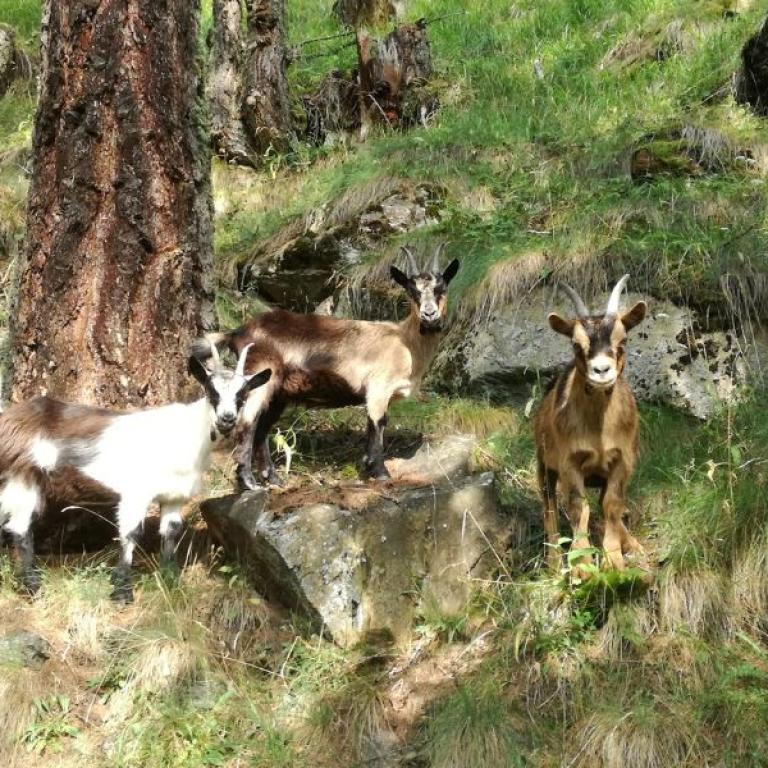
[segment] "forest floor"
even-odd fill
[[[472,430],[481,439],[477,465],[497,472],[505,504],[529,522],[524,546],[504,554],[496,579],[474,585],[475,596],[464,614],[443,616],[425,607],[407,647],[342,650],[312,632],[304,620],[264,601],[209,542],[192,505],[188,515],[194,545],[179,584],[167,582],[154,566],[151,546],[142,561],[135,605],[120,610],[107,600],[113,550],[46,561],[42,594],[32,602],[17,593],[8,557],[0,556],[0,613],[4,631],[22,628],[45,636],[53,651],[41,671],[8,668],[0,679],[0,761],[21,766],[110,765],[143,768],[210,766],[375,766],[376,750],[394,738],[401,765],[414,768],[768,766],[768,400],[761,389],[704,424],[660,405],[641,406],[641,458],[629,492],[630,524],[652,556],[653,580],[601,571],[587,584],[574,583],[568,567],[556,578],[544,570],[529,406],[438,395],[394,407],[386,444],[394,451],[422,436]],[[638,288],[660,298],[689,302],[730,320],[734,312],[764,322],[768,303],[768,191],[765,123],[731,98],[730,83],[743,43],[758,28],[765,10],[758,3],[654,0],[504,1],[412,0],[408,18],[447,16],[428,27],[443,88],[442,111],[427,129],[376,136],[366,143],[273,156],[260,174],[215,165],[216,249],[220,321],[231,326],[253,305],[233,289],[232,274],[257,253],[260,244],[325,205],[388,178],[442,189],[442,220],[406,236],[418,246],[449,239],[448,254],[463,258],[452,299],[454,316],[473,318],[489,300],[503,304],[557,270],[588,294],[629,270]],[[280,429],[295,447],[289,482],[310,487],[318,476],[353,480],[362,446],[364,415],[357,410],[286,414]],[[22,240],[34,87],[18,83],[0,104],[0,290]],[[338,31],[332,17],[307,0],[287,2],[292,43]],[[310,90],[329,69],[351,67],[354,49],[333,46],[331,56],[294,61],[290,73],[293,91]],[[40,6],[27,0],[0,0],[0,14],[34,50]],[[347,277],[366,277],[406,240],[392,236]],[[633,180],[629,165],[639,149],[659,159],[653,179]],[[209,481],[214,493],[228,490],[232,458],[221,453]]]

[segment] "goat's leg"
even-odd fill
[[[121,554],[117,565],[113,570],[111,580],[114,587],[110,597],[115,601],[121,603],[129,603],[133,601],[133,589],[131,572],[133,556],[141,526],[146,515],[148,504],[143,504],[121,500],[118,509],[118,524],[121,547]]]
[[[383,440],[384,432],[387,422],[387,416],[384,415],[375,421],[369,416],[368,420],[367,437],[367,450],[364,460],[364,470],[367,476],[376,479],[386,479],[391,476],[384,463],[383,454]]]
[[[557,484],[557,472],[546,467],[542,459],[538,457],[537,461],[538,467],[538,482],[543,504],[543,521],[547,543],[546,552],[549,568],[554,572],[559,572],[561,565],[561,556],[558,542],[560,537],[559,530],[556,490]]]
[[[25,589],[30,595],[34,595],[40,590],[41,584],[41,575],[39,569],[35,566],[34,557],[34,546],[31,525],[24,534],[13,533],[12,536],[15,548],[17,554],[21,581]]]
[[[603,539],[603,546],[608,564],[617,569],[623,569],[625,564],[623,554],[627,552],[636,552],[644,555],[644,550],[637,540],[630,534],[623,522],[622,518],[626,507],[625,502],[625,491],[628,475],[623,464],[619,462],[610,474],[601,498],[605,529]]]
[[[586,494],[583,478],[578,470],[574,468],[565,474],[560,476],[561,488],[567,502],[567,513],[573,532],[572,550],[582,550],[590,547],[589,534],[589,525],[590,509]],[[588,574],[578,566],[591,564],[592,560],[591,555],[585,555],[579,558],[574,568],[574,573],[582,578]]]
[[[12,536],[18,560],[19,574],[24,587],[32,596],[39,591],[41,584],[41,575],[34,562],[34,546],[32,528],[33,517],[41,505],[42,499],[40,491],[34,480],[12,475],[7,481],[0,495],[0,509],[7,520],[4,527]]]
[[[183,527],[183,519],[181,514],[182,504],[166,504],[161,507],[160,533],[161,537],[161,568],[174,577],[178,576],[179,570],[176,555],[179,540]]]
[[[241,427],[237,437],[236,460],[236,483],[239,490],[252,490],[256,488],[257,484],[252,471],[253,451],[256,428],[256,422],[254,421]]]
[[[269,447],[269,433],[282,414],[285,408],[285,403],[281,401],[272,403],[259,417],[254,437],[254,448],[256,456],[257,471],[259,480],[266,485],[282,485],[282,481],[277,474],[271,455]]]
[[[390,475],[384,463],[383,441],[384,435],[384,429],[387,423],[387,413],[391,396],[391,391],[372,388],[367,394],[366,403],[368,417],[367,428],[367,450],[363,460],[363,469],[365,476],[376,479],[388,479]]]

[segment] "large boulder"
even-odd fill
[[[707,418],[724,403],[737,399],[742,387],[759,357],[757,342],[750,343],[733,331],[703,330],[694,310],[644,296],[631,295],[624,298],[624,307],[642,298],[649,304],[649,313],[644,322],[630,333],[627,349],[626,375],[637,397],[642,400],[665,402],[687,411],[700,418]],[[546,318],[551,310],[570,316],[573,307],[561,301],[551,302],[550,292],[539,292],[517,305],[508,305],[483,322],[478,322],[460,343],[444,353],[437,368],[438,375],[451,377],[450,386],[476,393],[490,393],[497,399],[526,397],[539,377],[553,374],[572,358],[567,340],[550,329]]]
[[[350,646],[371,637],[386,637],[402,643],[409,638],[414,619],[422,609],[453,615],[465,608],[473,579],[489,576],[510,539],[513,520],[501,510],[493,473],[467,474],[467,439],[450,457],[434,446],[429,449],[436,456],[446,456],[444,465],[431,477],[442,479],[428,483],[424,451],[394,467],[401,477],[413,478],[411,485],[399,480],[385,486],[363,484],[275,495],[260,491],[208,500],[203,505],[203,515],[214,537],[245,567],[254,582],[267,596],[307,615],[318,630],[325,630],[339,645]],[[426,481],[413,485],[418,477]]]

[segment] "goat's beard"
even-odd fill
[[[438,323],[433,325],[428,325],[420,324],[420,335],[430,335],[434,334],[441,333],[443,329],[443,322]]]

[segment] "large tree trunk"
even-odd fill
[[[209,99],[211,107],[211,138],[214,151],[221,157],[229,162],[247,165],[254,165],[243,128],[242,117],[243,90],[242,81],[243,50],[242,29],[242,9],[241,0],[213,0],[213,32],[211,72],[209,82]]]
[[[292,143],[290,107],[286,73],[287,57],[284,40],[284,0],[246,0],[248,15],[248,39],[244,78],[245,94],[243,109],[244,124],[250,140],[251,147],[260,155],[264,155],[270,148],[278,152],[286,151]]]
[[[44,0],[42,89],[33,138],[34,166],[28,209],[28,239],[12,332],[15,400],[45,392],[83,402],[111,405],[152,404],[175,399],[185,381],[186,344],[212,319],[210,268],[212,246],[208,140],[200,124],[197,32],[198,3],[185,0]]]
[[[337,0],[334,4],[334,10],[344,24],[353,27],[364,25],[378,26],[385,23],[391,19],[399,16],[403,13],[404,0]]]

